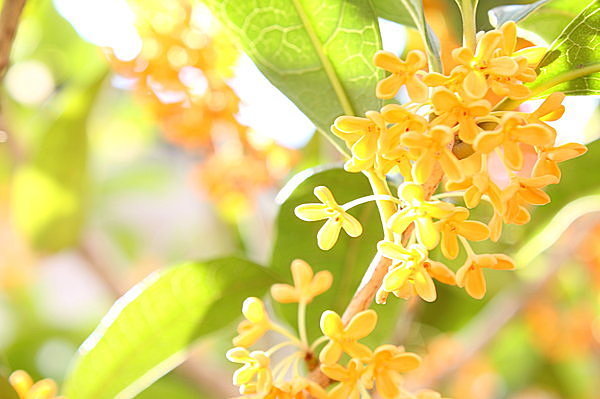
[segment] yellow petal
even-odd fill
[[[409,97],[414,101],[419,102],[423,102],[427,100],[428,96],[428,88],[426,84],[417,77],[414,76],[408,79],[407,79],[405,83]]]
[[[419,218],[415,221],[416,223],[416,233],[418,241],[428,249],[432,249],[436,247],[439,241],[439,233],[435,227],[431,218],[423,217],[425,218]]]
[[[466,76],[463,82],[463,88],[468,96],[471,98],[479,99],[485,96],[488,89],[488,85],[484,75],[474,71],[470,71]]]
[[[300,219],[306,221],[315,221],[324,219],[330,216],[328,211],[329,207],[324,204],[303,204],[296,207],[294,211],[295,215]]]
[[[12,386],[21,398],[25,398],[29,389],[33,386],[33,381],[31,377],[30,377],[28,373],[22,370],[18,370],[10,374],[9,381]]]
[[[442,238],[441,245],[442,252],[444,256],[449,259],[454,259],[458,256],[459,248],[457,238],[455,233],[449,232],[442,232],[441,235]]]
[[[417,183],[423,184],[429,179],[438,160],[431,155],[433,155],[431,151],[428,151],[423,153],[415,163],[412,172],[414,180]]]
[[[453,181],[459,181],[463,180],[464,176],[458,160],[452,153],[449,149],[444,149],[443,153],[441,158],[439,159],[443,170],[448,178]]]
[[[57,392],[57,385],[53,380],[49,379],[45,379],[39,381],[32,386],[28,392],[27,399],[53,399]]]
[[[448,285],[456,285],[456,277],[454,273],[447,266],[440,262],[433,261],[429,261],[429,272],[432,277],[441,282]]]
[[[411,252],[404,248],[402,245],[387,241],[380,241],[377,246],[377,247],[381,254],[390,259],[392,259],[404,261],[409,260],[411,256]]]
[[[362,338],[368,335],[372,332],[375,327],[377,323],[377,313],[373,310],[369,309],[364,311],[360,312],[353,317],[345,328],[345,337],[355,340]]]
[[[244,300],[242,308],[242,312],[246,319],[254,323],[259,323],[264,322],[268,320],[268,316],[265,309],[264,304],[259,298],[253,297],[249,297]]]
[[[476,221],[465,221],[457,225],[457,232],[462,236],[471,241],[481,241],[487,239],[489,235],[489,229],[484,223]]]
[[[374,56],[373,62],[375,66],[386,70],[392,72],[403,72],[405,69],[405,62],[400,59],[394,54],[390,52],[384,51],[377,51]]]
[[[412,269],[406,265],[402,265],[393,269],[386,274],[383,281],[383,286],[384,290],[390,292],[395,291],[399,289],[405,284],[408,278],[412,274]]]
[[[320,320],[320,326],[323,334],[329,337],[338,337],[343,331],[344,327],[340,317],[338,314],[332,311],[328,310],[323,313]]]
[[[301,288],[309,285],[313,277],[313,273],[312,269],[308,263],[300,259],[295,259],[290,266],[295,287]]]
[[[323,204],[328,205],[331,207],[331,205],[337,205],[337,202],[336,202],[334,197],[330,190],[327,187],[323,186],[318,186],[314,188],[314,194]]]
[[[362,226],[358,220],[348,213],[344,213],[342,217],[342,227],[350,237],[357,237],[361,235],[363,231]]]
[[[497,75],[505,77],[509,77],[514,76],[517,72],[519,68],[517,62],[513,59],[509,57],[499,57],[491,59],[487,70],[490,74]]]
[[[451,111],[454,108],[460,105],[459,101],[453,93],[449,90],[445,88],[441,88],[435,92],[432,96],[432,102],[435,108],[438,113],[442,113]]]
[[[335,341],[331,341],[322,349],[319,355],[319,360],[323,365],[334,364],[341,358],[343,352],[341,344]],[[334,377],[329,376],[333,379]]]
[[[419,272],[415,273],[414,282],[415,288],[419,296],[424,300],[428,302],[432,302],[436,300],[437,296],[435,285],[430,275],[422,268]]]
[[[300,298],[295,288],[287,284],[274,284],[271,288],[270,292],[274,300],[281,303],[295,303],[300,301]]]
[[[402,77],[397,74],[391,74],[391,75],[378,82],[376,88],[376,94],[377,98],[384,99],[389,99],[394,98],[397,94],[404,81],[403,77]]]
[[[328,250],[332,248],[335,244],[339,236],[340,231],[342,227],[342,222],[340,217],[336,218],[331,218],[326,221],[317,234],[317,242],[320,249],[324,250]]]
[[[328,290],[331,286],[333,281],[333,277],[332,273],[326,270],[317,272],[315,276],[310,285],[310,294],[312,298],[319,295]]]

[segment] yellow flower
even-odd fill
[[[471,98],[481,98],[486,95],[488,88],[487,77],[510,77],[515,75],[519,69],[518,63],[510,57],[506,56],[495,56],[495,51],[500,47],[503,36],[500,31],[494,30],[482,35],[478,42],[475,54],[468,48],[463,47],[453,50],[452,55],[457,62],[470,70],[465,77],[463,84],[464,92]]]
[[[471,241],[481,241],[487,239],[489,235],[489,229],[485,224],[477,221],[472,221],[466,220],[469,216],[469,211],[461,207],[457,207],[453,214],[435,224],[441,233],[442,238],[441,245],[442,252],[445,257],[449,259],[455,259],[458,254],[459,248],[457,236],[462,236]]]
[[[320,385],[315,382],[299,376],[295,376],[291,381],[275,382],[269,393],[263,396],[260,396],[260,399],[306,399],[310,398],[323,399],[328,399],[327,393]]]
[[[477,124],[476,118],[486,116],[490,113],[491,105],[487,100],[480,100],[465,102],[460,100],[449,90],[442,88],[435,92],[432,97],[432,102],[439,116],[433,121],[433,124],[443,124],[451,127],[458,123],[459,125],[459,138],[463,141],[472,144],[481,129]]]
[[[378,393],[385,399],[396,399],[400,393],[399,387],[401,380],[400,373],[404,373],[415,369],[419,367],[421,363],[421,358],[417,355],[413,353],[405,352],[404,348],[388,344],[380,346],[376,348],[371,359],[367,363],[367,365],[364,378],[368,381],[374,381]]]
[[[294,285],[282,284],[276,284],[271,287],[271,295],[277,301],[281,303],[302,303],[307,304],[312,302],[313,298],[328,290],[332,284],[333,276],[329,271],[319,271],[315,276],[309,264],[302,260],[297,259],[292,262],[291,267]]]
[[[476,299],[481,299],[485,295],[486,289],[486,283],[482,269],[486,268],[498,270],[513,270],[515,267],[513,260],[505,254],[491,254],[479,255],[469,254],[466,263],[457,271],[457,283],[459,287],[464,287],[469,295]]]
[[[454,140],[454,135],[449,127],[441,125],[432,127],[426,134],[414,132],[409,132],[402,136],[401,143],[408,147],[419,151],[419,156],[413,167],[413,176],[415,181],[419,183],[423,183],[430,177],[437,162],[439,162],[444,172],[449,179],[457,181],[462,180],[463,174],[459,166],[459,161],[448,147]]]
[[[423,80],[428,86],[433,87],[437,87],[442,86],[447,88],[453,92],[459,93],[463,97],[468,97],[461,94],[463,93],[462,84],[467,74],[469,73],[469,69],[459,65],[451,70],[449,77],[440,73],[435,72],[431,72],[424,76]]]
[[[17,393],[20,399],[67,399],[62,396],[56,396],[58,389],[56,383],[51,379],[44,379],[34,383],[30,375],[26,372],[22,370],[17,370],[10,375],[9,382]]]
[[[351,215],[346,212],[336,201],[328,188],[324,186],[319,186],[314,189],[314,195],[323,203],[319,204],[313,203],[300,205],[295,208],[295,214],[301,219],[307,221],[314,221],[327,219],[327,222],[322,226],[317,235],[318,246],[323,250],[327,250],[331,249],[337,240],[342,227],[350,237],[356,237],[362,234],[362,227],[359,221]]]
[[[463,197],[468,208],[473,208],[478,205],[483,195],[487,195],[496,210],[502,214],[504,211],[504,205],[502,199],[501,191],[499,188],[490,177],[486,169],[482,169],[471,176],[467,177],[462,181],[458,182],[447,182],[445,187],[447,191],[466,190]]]
[[[557,177],[550,175],[529,178],[513,176],[508,186],[503,191],[503,195],[506,206],[506,210],[504,216],[505,223],[522,224],[527,223],[530,219],[529,213],[525,207],[526,204],[539,205],[544,205],[550,202],[550,196],[540,189],[550,184],[554,184],[558,182]]]
[[[378,98],[387,99],[393,98],[397,93],[401,86],[406,85],[407,90],[410,97],[413,101],[422,102],[427,99],[427,86],[416,76],[417,72],[426,66],[426,58],[423,52],[419,50],[413,50],[407,53],[406,62],[400,59],[392,53],[385,51],[378,51],[374,57],[374,65],[392,73],[391,75],[379,82],[376,88],[376,94]]]
[[[380,137],[386,130],[386,125],[385,121],[380,113],[375,111],[367,111],[365,114],[366,118],[351,116],[339,116],[335,121],[331,131],[345,141],[346,145],[352,150],[352,158],[345,163],[344,168],[350,172],[359,172],[373,167],[375,163],[378,149],[378,144]]]
[[[583,145],[576,143],[569,143],[556,147],[552,147],[540,149],[538,153],[538,159],[533,168],[532,177],[539,177],[548,175],[553,176],[560,181],[561,173],[557,163],[575,158],[587,152],[587,148]]]
[[[451,285],[455,285],[454,275],[451,270],[441,263],[427,260],[428,253],[426,248],[422,245],[417,244],[411,245],[406,249],[400,245],[392,242],[382,241],[378,243],[378,250],[385,256],[398,262],[393,263],[384,278],[381,290],[392,292],[399,297],[406,298],[411,297],[415,294],[419,295],[422,299],[429,302],[433,302],[437,297],[435,286],[432,277],[440,281]]]
[[[529,123],[520,115],[516,113],[506,113],[501,120],[499,126],[494,130],[481,133],[476,139],[474,143],[475,150],[485,153],[489,153],[499,146],[503,146],[503,159],[506,166],[513,170],[521,170],[523,166],[523,154],[520,147],[520,143],[528,144],[533,146],[544,147],[554,144],[556,134],[548,127],[544,125],[536,123]]]
[[[423,391],[419,391],[416,395],[416,399],[445,399],[447,398],[443,398],[441,394],[432,390],[421,390]]]
[[[243,302],[242,313],[247,318],[238,325],[238,335],[233,340],[233,345],[241,347],[249,347],[255,343],[270,329],[272,325],[265,308],[264,304],[259,298],[253,297],[249,297]]]
[[[418,241],[428,249],[434,248],[439,243],[439,234],[431,218],[441,219],[448,216],[453,212],[454,206],[449,203],[438,201],[425,201],[425,194],[421,185],[413,183],[403,183],[398,190],[398,196],[404,201],[405,206],[391,217],[388,222],[391,229],[398,234],[402,234],[411,223],[415,222],[416,230],[416,234]]]
[[[332,364],[337,362],[341,357],[343,352],[354,358],[364,358],[371,356],[371,350],[365,345],[356,341],[367,336],[373,331],[377,322],[377,315],[375,311],[371,310],[366,310],[356,314],[345,327],[339,315],[332,311],[328,310],[322,314],[320,324],[323,334],[330,339],[329,343],[324,347],[320,353],[320,361],[325,364]]]
[[[229,350],[226,355],[227,359],[233,362],[243,364],[243,366],[234,372],[233,379],[233,385],[240,385],[240,393],[244,394],[253,393],[267,393],[271,390],[272,384],[272,376],[269,368],[270,364],[270,360],[267,354],[262,351],[257,351],[249,352],[246,348],[237,347]]]
[[[357,359],[352,358],[349,362],[347,368],[345,368],[338,364],[329,365],[325,364],[321,365],[321,371],[327,376],[332,379],[341,382],[329,392],[329,399],[360,399],[361,396],[360,391],[362,383],[361,379],[365,370],[364,365]]]

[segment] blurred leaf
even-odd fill
[[[152,274],[117,301],[80,349],[80,355],[65,385],[66,396],[73,399],[111,399],[118,395],[120,399],[132,398],[185,359],[186,349],[201,336],[218,329],[230,323],[240,315],[242,302],[247,296],[261,296],[276,279],[270,270],[243,259],[223,258],[211,261],[189,263]]]
[[[554,42],[540,63],[538,77],[532,84],[528,85],[537,95],[545,95],[559,91],[569,95],[587,95],[600,94],[600,52],[598,48],[600,44],[600,0],[594,0],[585,10],[574,19]]]
[[[490,10],[488,14],[492,25],[497,28],[509,21],[518,22],[522,20],[548,2],[550,0],[540,0],[531,4],[517,5],[507,5],[494,8]]]
[[[184,380],[172,372],[157,381],[145,390],[135,397],[138,399],[207,399],[212,397],[198,392],[198,390],[191,386],[190,382]]]
[[[537,0],[479,0],[476,11],[476,31],[486,30],[486,31],[494,28],[493,24],[490,23],[490,12],[494,9],[499,7],[508,6],[512,6],[527,5],[535,2]]]
[[[4,376],[0,375],[0,398],[3,399],[19,399],[18,395],[17,394],[8,381]]]
[[[338,202],[342,204],[351,200],[372,194],[367,178],[361,174],[349,173],[340,168],[320,168],[308,169],[295,176],[279,195],[282,201],[276,221],[277,231],[270,266],[283,276],[290,276],[290,265],[293,260],[299,258],[309,263],[315,271],[328,269],[334,276],[333,284],[329,291],[315,298],[307,309],[307,323],[309,336],[314,338],[320,335],[319,324],[321,312],[330,309],[339,313],[343,312],[377,251],[376,243],[384,238],[377,208],[373,202],[355,207],[350,211],[363,225],[364,231],[362,235],[356,238],[351,238],[342,231],[337,243],[330,251],[324,251],[317,247],[316,234],[325,221],[305,222],[296,217],[294,213],[295,207],[301,204],[319,202],[313,194],[314,187],[322,185],[329,187]],[[384,306],[376,305],[380,320],[376,333],[382,336],[388,335],[395,324],[399,301],[392,297],[389,304]],[[291,305],[282,305],[283,314],[292,325],[296,325],[297,306]]]
[[[370,1],[342,0],[267,0],[232,1],[228,0],[205,0],[212,10],[239,39],[244,49],[269,80],[293,101],[315,124],[319,130],[337,144],[341,151],[347,153],[345,145],[329,131],[330,127],[335,118],[340,115],[361,115],[368,110],[378,109],[382,103],[375,97],[375,86],[383,76],[383,70],[375,68],[372,62],[373,54],[382,47],[377,19]]]
[[[552,43],[561,33],[568,24],[589,4],[590,0],[550,0],[518,23],[519,27],[534,33],[542,38],[548,43]]]

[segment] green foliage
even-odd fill
[[[18,395],[17,394],[4,376],[0,375],[0,398],[5,399],[19,399]]]
[[[525,4],[518,7],[512,5],[497,7],[489,11],[489,15],[490,21],[493,26],[497,28],[509,21],[518,22],[525,18],[548,2],[550,0],[540,0],[530,4]]]
[[[214,331],[230,323],[240,315],[242,302],[247,296],[261,296],[271,284],[277,281],[272,272],[265,268],[248,261],[236,258],[223,258],[211,261],[189,263],[152,274],[119,299],[80,349],[80,356],[66,382],[65,391],[67,396],[74,399],[107,399],[117,397],[124,399],[133,397],[184,360],[186,349],[201,336]]]
[[[416,27],[415,23],[408,12],[406,7],[402,1],[377,0],[373,0],[373,2],[377,15],[382,18],[410,27]]]
[[[536,94],[546,95],[554,92],[561,91],[568,95],[587,95],[600,94],[600,53],[597,48],[600,44],[600,0],[594,0],[587,8],[574,19],[554,42],[545,56],[540,63],[538,78],[529,87],[533,89]]]
[[[549,0],[533,12],[527,15],[523,20],[519,21],[518,26],[539,36],[548,43],[552,43],[561,33],[568,24],[589,4],[589,0]]]
[[[220,0],[204,0],[221,20],[239,39],[244,49],[268,79],[294,102],[315,124],[319,129],[343,149],[341,141],[330,133],[329,128],[338,115],[362,115],[365,111],[379,108],[381,104],[375,97],[375,85],[383,76],[383,71],[376,69],[372,62],[373,54],[382,47],[377,20],[370,1],[340,0],[260,0],[242,1]]]
[[[324,251],[317,247],[316,235],[325,221],[305,222],[296,217],[294,213],[295,207],[301,204],[319,202],[313,194],[314,188],[321,185],[329,187],[337,201],[341,204],[373,193],[365,175],[349,173],[340,168],[314,168],[302,172],[290,181],[280,194],[284,195],[276,222],[277,232],[271,260],[271,267],[281,275],[290,276],[289,270],[292,260],[299,258],[309,263],[315,271],[328,270],[334,275],[334,283],[329,291],[315,298],[307,309],[307,325],[309,336],[313,338],[320,335],[319,322],[321,313],[325,310],[333,310],[340,313],[344,311],[376,252],[376,243],[384,238],[376,205],[372,202],[358,206],[349,211],[363,224],[364,233],[356,238],[351,238],[342,231],[337,243],[330,251]],[[392,299],[389,305],[376,307],[380,318],[376,334],[387,335],[395,322],[397,304]],[[290,323],[295,324],[296,316],[296,305],[282,305],[283,314]]]
[[[80,89],[67,90],[63,97],[64,111],[45,131],[36,149],[32,160],[19,168],[14,178],[13,184],[12,207],[17,228],[21,230],[30,241],[33,247],[43,252],[55,252],[73,245],[77,242],[85,219],[88,185],[88,139],[86,129],[86,122],[104,78],[102,75],[90,86]]]

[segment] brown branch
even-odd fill
[[[461,356],[436,373],[427,376],[426,380],[419,381],[420,385],[434,387],[453,373],[458,370],[470,360],[493,340],[508,322],[518,315],[529,302],[537,297],[548,285],[553,279],[563,264],[573,257],[580,246],[576,245],[583,240],[600,221],[600,217],[596,212],[595,216],[582,217],[573,223],[549,253],[547,257],[548,267],[545,274],[539,279],[516,289],[507,291],[493,299],[465,329],[460,340],[469,344],[464,346],[465,350]]]
[[[0,17],[0,83],[5,75],[8,68],[11,50],[16,33],[22,11],[27,0],[5,0]]]

